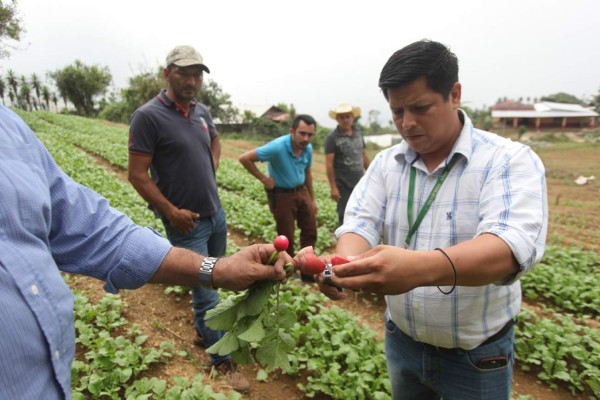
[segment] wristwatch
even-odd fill
[[[205,257],[202,262],[199,273],[199,286],[203,288],[210,289],[214,289],[212,285],[212,273],[215,265],[219,258],[213,257]]]

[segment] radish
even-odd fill
[[[270,265],[274,264],[279,254],[279,252],[284,251],[288,248],[289,242],[289,241],[286,236],[282,235],[280,235],[275,238],[273,242],[274,248],[275,246],[276,251],[271,254],[267,262],[267,264],[271,264]]]
[[[306,258],[303,269],[302,269],[304,273],[313,275],[318,274],[324,271],[325,267],[325,262],[319,258],[313,255]]]
[[[338,256],[334,256],[330,261],[333,266],[338,265],[344,264],[349,262],[350,261],[346,259]]]
[[[273,244],[277,251],[281,252],[287,250],[288,246],[289,246],[289,242],[288,238],[284,235],[279,235],[281,236],[278,236],[274,239]]]

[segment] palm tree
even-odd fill
[[[52,101],[54,104],[55,108],[55,112],[58,112],[58,99],[56,93],[52,93]]]
[[[50,93],[49,89],[45,84],[42,88],[42,96],[44,100],[44,102],[46,106],[46,110],[49,111],[50,111]]]
[[[36,94],[37,102],[41,104],[41,99],[40,95],[41,91],[41,83],[35,73],[34,72],[31,76],[31,86]]]
[[[5,104],[5,93],[6,85],[4,81],[5,80],[0,79],[0,97],[2,98],[2,102],[4,106]]]
[[[18,104],[19,100],[18,95],[18,83],[16,75],[13,70],[8,70],[7,73],[7,77],[6,79],[9,86],[10,87],[9,92],[9,96],[11,99],[11,103],[14,105],[15,100]],[[10,93],[14,94],[12,95],[14,96],[10,96]]]
[[[31,90],[29,84],[28,84],[24,75],[22,75],[20,79],[20,89],[19,96],[22,103],[22,107],[23,109],[31,111],[32,110],[31,95]]]

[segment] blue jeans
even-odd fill
[[[227,235],[227,227],[224,209],[220,208],[213,216],[198,219],[195,230],[188,234],[182,234],[176,231],[167,221],[163,221],[169,241],[175,246],[190,249],[205,256],[220,257],[226,255]],[[224,332],[212,330],[205,326],[204,317],[207,311],[215,307],[219,302],[219,298],[218,291],[201,288],[194,288],[192,291],[192,301],[194,313],[194,323],[197,334],[204,339],[205,347],[210,347],[224,336]],[[216,366],[229,359],[230,355],[222,356],[215,354],[211,354],[211,363]]]
[[[409,336],[403,333],[386,315],[386,326],[385,347],[388,371],[391,382],[393,400],[432,400],[436,399],[451,400],[509,400],[511,389],[514,360],[514,328],[511,327],[507,334],[494,341],[471,350],[437,348],[433,346],[415,341]],[[487,369],[483,369],[478,366],[481,360],[490,357],[506,357],[508,365]]]

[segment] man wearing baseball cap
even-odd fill
[[[129,149],[129,181],[162,221],[168,238],[173,245],[191,249],[210,259],[223,256],[226,252],[227,234],[226,218],[218,195],[216,177],[221,148],[218,134],[208,108],[194,99],[203,82],[203,74],[210,71],[199,52],[191,46],[184,45],[175,47],[167,55],[163,75],[167,82],[167,88],[162,90],[157,96],[136,110],[131,119]],[[199,287],[193,289],[192,294],[197,345],[208,348],[224,336],[224,332],[212,330],[205,326],[204,318],[207,311],[215,307],[219,301],[218,291]],[[211,363],[222,373],[229,374],[233,389],[240,392],[248,392],[250,383],[237,370],[229,355],[211,355]]]
[[[330,188],[330,197],[337,202],[338,220],[340,226],[343,222],[346,205],[352,191],[369,165],[369,160],[365,150],[364,140],[358,128],[353,125],[356,118],[360,117],[360,108],[344,102],[329,112],[329,116],[338,122],[337,127],[326,136],[324,144],[326,159],[326,170]]]

